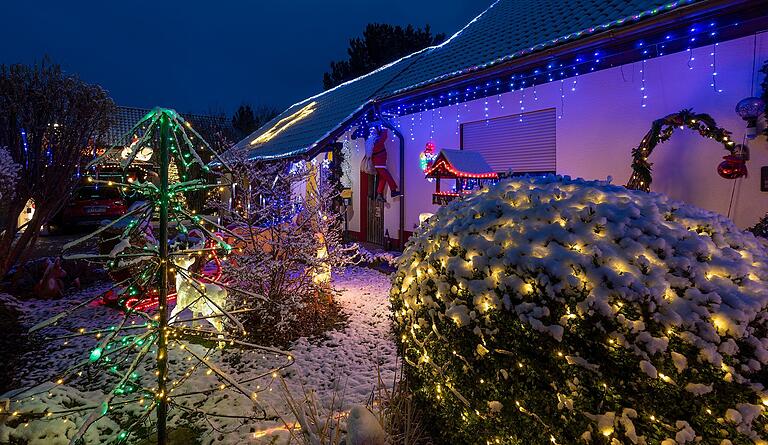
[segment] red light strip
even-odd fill
[[[460,178],[481,179],[485,179],[498,178],[498,174],[494,172],[486,173],[479,173],[473,174],[460,171],[451,166],[444,158],[440,158],[438,161],[425,171],[425,175],[429,176],[436,170],[442,167],[442,168],[455,176]]]

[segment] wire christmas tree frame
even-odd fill
[[[100,165],[118,159],[121,170],[129,168],[139,155],[145,157],[150,154],[160,173],[150,181],[118,181],[88,177],[97,186],[118,187],[127,193],[134,192],[146,200],[124,216],[64,246],[68,250],[110,230],[122,229],[115,245],[108,254],[75,254],[64,257],[102,263],[110,271],[129,271],[126,277],[118,280],[109,290],[122,302],[130,299],[135,303],[126,309],[118,324],[104,329],[82,330],[64,337],[95,336],[99,341],[86,358],[58,374],[56,386],[77,379],[79,372],[91,367],[104,369],[118,380],[98,405],[78,408],[67,412],[92,410],[69,443],[78,443],[91,426],[115,407],[151,400],[143,414],[112,437],[109,442],[123,443],[156,412],[157,444],[166,444],[168,439],[166,420],[171,406],[191,410],[174,401],[185,397],[231,388],[250,398],[256,407],[257,392],[267,388],[248,389],[247,383],[263,378],[275,378],[277,372],[293,363],[293,357],[287,352],[242,341],[235,336],[247,332],[235,315],[252,309],[237,306],[232,294],[249,294],[220,281],[220,274],[214,277],[206,276],[201,268],[211,257],[217,259],[231,253],[233,247],[224,240],[224,235],[238,239],[238,235],[186,208],[184,197],[187,192],[232,186],[225,173],[229,171],[227,165],[201,136],[174,110],[155,108],[141,119],[118,143],[89,165],[89,171],[97,172]],[[284,358],[283,364],[242,380],[232,377],[210,360],[211,351],[225,345],[272,354]],[[169,317],[168,306],[172,283],[168,281],[171,274],[176,275],[177,293],[185,292],[185,309],[193,309],[192,318]],[[220,382],[215,388],[179,391],[192,374],[203,368]],[[181,350],[194,365],[171,378],[172,372],[168,360],[169,347]],[[99,295],[32,327],[30,333],[44,331],[105,294]],[[136,370],[150,359],[154,352],[157,380],[152,386]],[[52,419],[66,414],[48,411],[13,414],[21,419]],[[169,167],[172,159],[178,165],[180,182],[169,182]],[[27,390],[14,403],[51,390],[47,387],[40,390]],[[190,349],[185,340],[208,346],[208,352],[201,354]],[[204,172],[218,177],[216,184],[194,176]],[[259,415],[242,415],[243,419],[265,418],[266,410],[258,408]],[[157,303],[156,314],[144,308],[155,299]],[[201,316],[194,315],[194,306],[206,308]],[[158,223],[157,239],[152,231],[155,215]],[[229,330],[221,329],[221,320],[227,320]],[[194,324],[208,321],[214,329]],[[172,244],[170,234],[173,229],[176,233]],[[63,338],[48,337],[49,342]],[[196,414],[209,415],[197,409]],[[192,267],[196,262],[200,271]]]

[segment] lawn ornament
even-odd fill
[[[498,181],[498,175],[479,152],[467,150],[442,149],[431,164],[425,171],[426,178],[436,179],[435,193],[433,193],[432,204],[443,205],[460,197],[465,196],[484,186],[488,183],[492,183]],[[441,180],[455,180],[455,188],[449,191],[441,190]]]
[[[176,267],[176,304],[170,315],[170,319],[174,318],[185,309],[189,309],[194,317],[205,317],[214,327],[219,332],[223,331],[222,308],[226,304],[227,292],[222,286],[211,283],[205,283],[194,278],[190,268],[194,265],[196,258],[191,255],[182,255],[174,258],[173,262]]]
[[[66,275],[66,271],[62,267],[59,257],[56,260],[52,261],[50,259],[46,259],[46,267],[41,279],[34,287],[34,292],[37,297],[43,299],[49,299],[58,298],[62,296],[64,289],[64,284],[63,279]]]

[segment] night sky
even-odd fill
[[[0,63],[34,63],[47,54],[68,72],[77,74],[86,81],[103,85],[119,105],[143,107],[164,106],[186,112],[231,114],[241,103],[273,105],[282,108],[322,90],[322,76],[331,61],[345,58],[348,38],[360,35],[368,22],[398,24],[431,25],[434,32],[453,34],[489,5],[492,0],[278,0],[102,1],[41,1],[3,0],[0,5]]]

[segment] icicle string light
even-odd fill
[[[693,68],[694,55],[692,50],[705,44],[706,37],[712,39],[724,29],[737,27],[739,23],[731,23],[717,27],[713,22],[709,26],[693,27],[687,28],[685,33],[677,33],[667,32],[653,42],[640,41],[633,49],[613,53],[597,50],[586,56],[577,56],[569,62],[549,62],[539,68],[533,68],[528,71],[514,74],[508,83],[501,82],[503,78],[485,81],[480,84],[472,85],[459,90],[437,92],[426,100],[422,98],[414,102],[399,101],[395,104],[387,104],[384,99],[383,109],[396,116],[400,116],[427,111],[432,108],[440,108],[494,95],[498,95],[555,81],[573,78],[571,87],[572,91],[576,88],[577,76],[585,72],[594,72],[607,67],[613,66],[607,59],[622,57],[636,57],[638,61],[646,60],[677,51],[688,51],[689,61],[689,68]],[[538,96],[536,91],[533,95],[535,102]],[[353,122],[349,127],[356,126],[358,122]],[[507,80],[511,77],[506,75]]]

